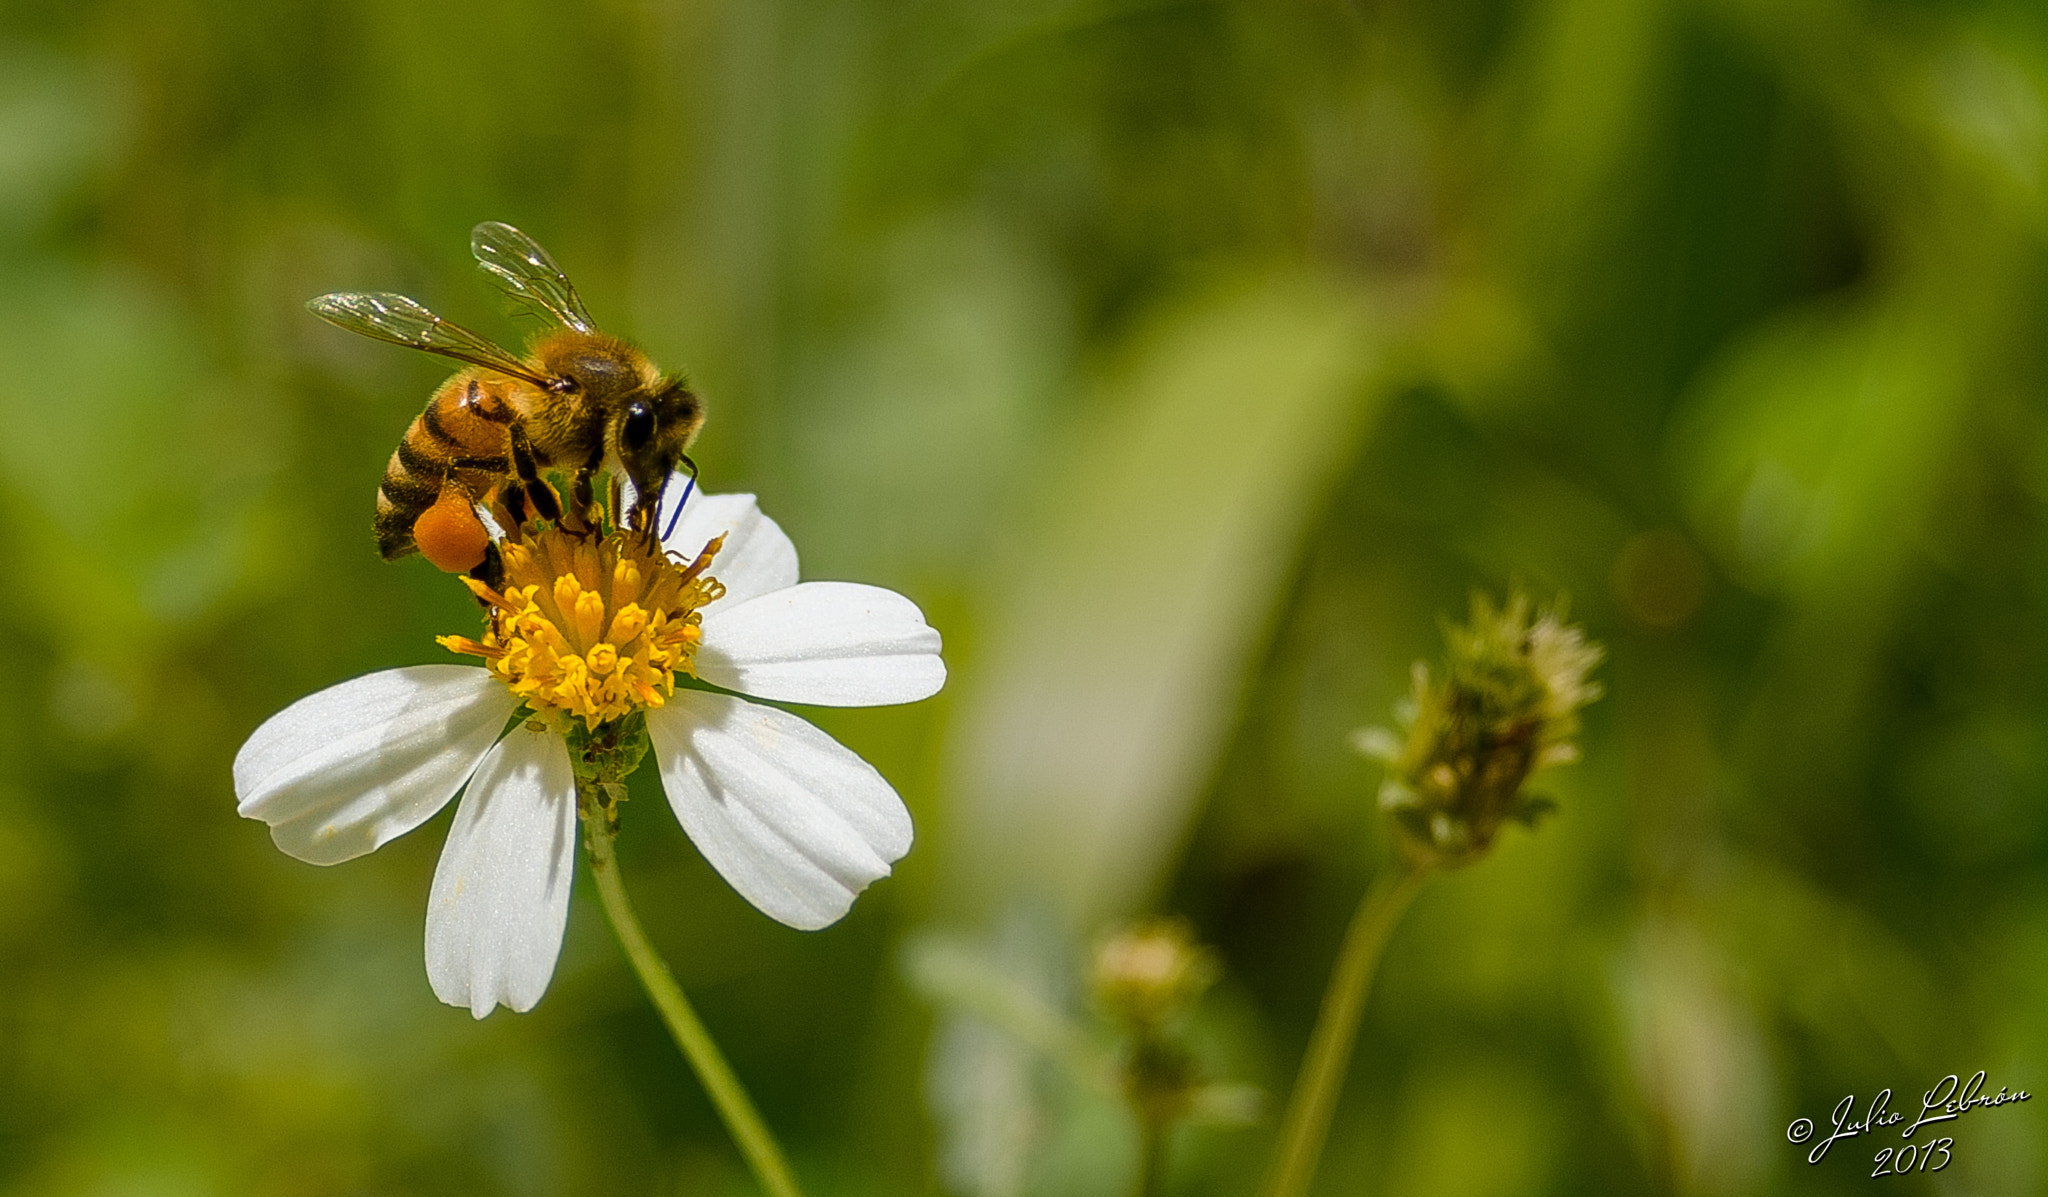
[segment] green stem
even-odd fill
[[[735,1074],[640,926],[619,872],[613,846],[616,833],[605,810],[585,815],[592,871],[607,915],[641,983],[700,1080],[764,1190],[773,1197],[803,1197],[784,1155]]]
[[[1430,872],[1426,865],[1409,864],[1384,870],[1369,889],[1350,923],[1284,1120],[1274,1160],[1262,1193],[1264,1197],[1301,1197],[1312,1179],[1348,1066],[1371,980],[1386,939]]]
[[[1168,1127],[1160,1120],[1148,1118],[1140,1122],[1141,1139],[1139,1171],[1135,1193],[1139,1197],[1160,1197],[1164,1192],[1164,1171],[1165,1149]]]

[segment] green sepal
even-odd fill
[[[637,711],[591,728],[578,719],[573,720],[566,738],[577,789],[579,812],[586,816],[603,815],[609,827],[617,828],[619,806],[628,798],[627,780],[638,767],[650,747],[643,711]]]

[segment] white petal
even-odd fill
[[[727,590],[716,606],[737,605],[753,597],[796,584],[798,576],[798,559],[794,545],[775,522],[760,512],[752,495],[713,495],[696,493],[688,500],[672,534],[665,538],[664,547],[688,560],[697,556],[711,539],[724,534],[726,538],[709,571]],[[687,477],[678,473],[668,485],[667,496],[679,496]]]
[[[454,665],[427,665],[380,672],[345,682],[302,699],[262,724],[239,751],[232,770],[240,815],[268,822],[276,845],[296,858],[324,866],[363,855],[420,824],[443,807],[475,769],[518,704],[513,695],[484,669]]]
[[[486,758],[464,796],[435,871],[426,926],[426,965],[434,993],[447,1004],[468,1007],[479,1020],[500,1003],[519,1013],[530,1009],[544,994],[556,965],[565,928],[576,846],[574,780],[566,747],[558,735],[516,728]]]
[[[908,851],[913,836],[908,812],[892,788],[871,766],[805,721],[785,712],[722,695],[679,690],[663,708],[647,712],[647,726],[665,789],[680,822],[707,859],[738,892],[769,916],[798,929],[818,929],[843,917],[856,895]]]
[[[915,603],[891,590],[852,583],[812,582],[781,589],[736,606],[718,602],[703,611],[703,640],[696,656],[696,674],[714,685],[762,698],[830,706],[886,705],[921,700],[939,691],[946,677],[939,633],[927,625]]]

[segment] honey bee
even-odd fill
[[[685,451],[704,421],[703,405],[678,376],[662,374],[637,347],[597,330],[572,284],[543,247],[507,223],[485,222],[474,228],[470,246],[480,266],[498,285],[557,325],[538,335],[523,357],[442,318],[409,297],[387,292],[340,292],[316,297],[306,305],[314,314],[343,329],[468,363],[436,391],[393,452],[378,490],[373,526],[383,558],[396,561],[416,550],[445,572],[485,571],[494,550],[483,513],[510,529],[528,517],[562,520],[560,497],[540,473],[554,467],[572,472],[572,513],[586,520],[593,509],[592,477],[601,469],[631,481],[634,497],[625,525],[651,531],[666,483],[680,464],[696,472]]]

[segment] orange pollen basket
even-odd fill
[[[701,608],[724,594],[723,586],[705,573],[725,538],[716,538],[687,566],[677,564],[646,534],[613,532],[600,536],[547,527],[501,544],[504,572],[502,592],[469,577],[463,581],[488,608],[484,638],[441,637],[438,642],[454,652],[482,657],[490,671],[536,711],[558,710],[580,718],[591,728],[641,709],[661,707],[673,692],[676,672],[693,673],[694,654],[701,639]]]

